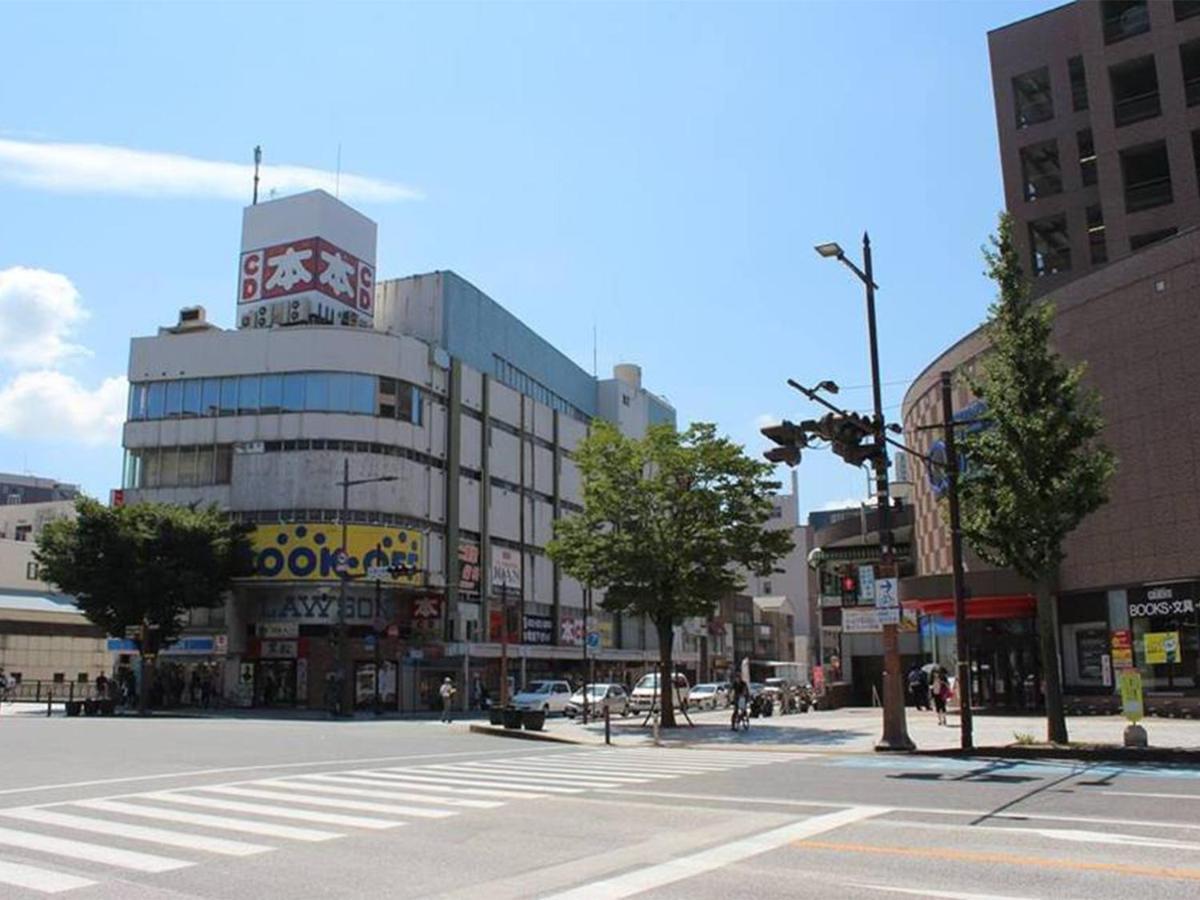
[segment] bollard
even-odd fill
[[[52,715],[52,708],[53,692],[51,689],[47,694],[47,701],[46,716],[49,717]]]
[[[611,745],[611,733],[610,710],[606,703],[604,710],[604,721],[605,745]]]

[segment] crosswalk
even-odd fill
[[[189,868],[217,858],[252,857],[298,842],[325,842],[364,832],[380,832],[492,810],[510,803],[572,796],[603,789],[626,789],[667,779],[709,774],[795,759],[786,753],[645,749],[597,749],[414,765],[323,771],[216,784],[207,784],[0,809],[0,888],[20,888],[39,894],[57,894],[95,885],[114,872],[163,873]]]

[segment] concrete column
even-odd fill
[[[471,693],[469,651],[464,644],[462,671],[462,685],[460,689],[461,703],[461,707],[464,712],[470,710]]]

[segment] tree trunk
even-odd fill
[[[659,684],[661,717],[660,726],[664,728],[672,728],[676,726],[673,702],[673,629],[671,620],[664,622],[656,622],[660,652],[660,673]]]
[[[1047,741],[1064,744],[1068,742],[1061,682],[1058,643],[1056,631],[1056,617],[1054,613],[1054,599],[1049,578],[1043,577],[1036,582],[1037,616],[1040,640],[1047,723]]]
[[[143,716],[148,715],[150,691],[155,679],[155,664],[147,661],[143,655],[141,670],[141,675],[138,693],[138,714]]]

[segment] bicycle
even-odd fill
[[[750,724],[750,717],[748,705],[741,701],[735,708],[731,724],[731,730],[736,731],[740,728],[743,731],[748,731]]]

